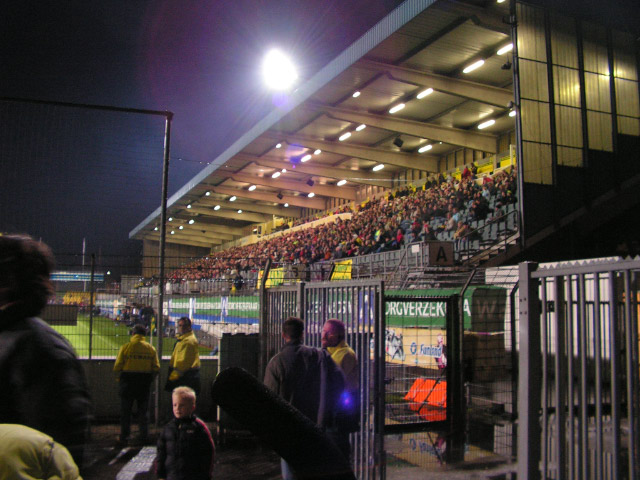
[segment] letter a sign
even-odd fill
[[[453,242],[428,242],[429,265],[445,266],[449,266],[453,265],[454,256],[453,251]]]

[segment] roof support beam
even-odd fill
[[[184,226],[184,230],[174,229],[176,233],[181,232],[179,233],[193,235],[202,236],[203,238],[216,240],[229,241],[233,240],[238,237],[233,235],[212,231],[210,231],[197,224]]]
[[[386,73],[392,78],[407,83],[421,86],[475,101],[500,107],[506,109],[509,102],[513,100],[513,92],[507,89],[440,75],[427,73],[412,69],[369,60],[360,60],[357,65],[367,69]]]
[[[185,236],[175,234],[173,235],[167,234],[166,238],[166,242],[187,245],[210,248],[214,245],[217,245],[222,243],[215,242],[211,242],[207,240],[199,239],[195,237]],[[154,233],[148,234],[145,238],[150,240],[159,241],[160,237],[155,231]]]
[[[371,176],[370,172],[365,171],[340,168],[318,164],[298,163],[295,167],[295,172],[305,174],[337,179],[343,179],[347,180],[351,183],[357,184],[378,186],[386,188],[390,187],[392,179],[391,175],[380,175],[376,174],[376,178],[366,178]],[[255,157],[247,155],[238,155],[233,158],[252,162],[264,167],[278,169],[282,168],[282,160],[270,159],[263,157]]]
[[[253,202],[245,202],[237,200],[231,204],[227,203],[227,204],[242,210],[280,216],[281,217],[294,217],[298,218],[301,216],[299,208],[286,208],[281,206],[265,205]],[[219,204],[221,204],[214,199],[201,199],[196,205],[210,206]],[[240,192],[233,194],[241,198]]]
[[[309,193],[313,192],[317,195],[347,199],[352,201],[356,200],[356,193],[351,190],[345,190],[338,187],[317,184],[311,187],[304,183],[292,181],[284,180],[280,178],[276,179],[261,177],[257,177],[238,173],[231,176],[232,180],[242,182],[264,185],[276,189],[281,189]]]
[[[186,221],[193,219],[197,222],[195,224],[198,230],[207,230],[208,232],[225,234],[237,237],[241,237],[245,235],[245,233],[242,228],[234,227],[207,222],[204,220],[210,219],[210,217],[199,217],[195,215],[184,215],[180,214],[173,217]]]
[[[287,203],[292,206],[324,210],[326,206],[324,200],[320,198],[316,198],[300,197],[288,195],[283,195],[282,199],[278,198],[276,193],[270,192],[260,192],[256,191],[250,192],[246,190],[239,190],[228,187],[216,186],[208,189],[216,193],[227,195],[235,195],[239,197],[249,198],[254,200],[274,202],[282,204]]]
[[[192,207],[191,211],[203,215],[213,218],[217,217],[222,218],[226,218],[251,223],[265,223],[272,220],[272,216],[249,212],[237,213],[237,209],[230,209],[226,208],[215,211],[212,208]]]
[[[491,153],[497,153],[497,138],[492,135],[433,124],[428,124],[416,121],[399,118],[391,115],[381,115],[355,111],[338,107],[325,106],[314,107],[340,119],[356,123],[363,123],[378,128],[393,131],[431,140]]]
[[[263,134],[276,141],[285,141],[289,144],[303,145],[308,148],[321,150],[349,157],[353,157],[399,167],[419,170],[433,173],[438,172],[438,161],[437,157],[430,155],[414,155],[369,147],[346,142],[335,142],[320,140],[302,135],[271,132],[270,134]]]

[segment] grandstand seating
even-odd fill
[[[433,239],[446,242],[455,242],[457,261],[465,261],[516,232],[517,222],[515,169],[507,169],[481,179],[466,178],[459,181],[452,179],[440,183],[428,182],[420,189],[409,186],[375,200],[363,202],[349,218],[337,218],[332,222],[312,223],[317,217],[310,218],[309,228],[296,229],[251,245],[231,248],[194,261],[173,272],[169,277],[174,286],[187,282],[201,291],[215,291],[222,287],[230,290],[234,278],[239,275],[254,278],[269,258],[276,264],[305,264],[310,272],[305,276],[295,275],[297,280],[327,279],[330,268],[310,269],[311,265],[335,261],[345,258],[376,254],[376,260],[365,263],[369,276],[377,276],[389,271],[388,265],[397,265],[402,255],[400,251],[413,242]],[[458,221],[469,225],[469,231],[460,238],[454,238]],[[424,236],[424,227],[435,233],[435,237]],[[405,237],[395,238],[399,229]],[[483,211],[477,206],[482,203],[486,204]],[[346,208],[338,208],[337,213],[343,213]]]

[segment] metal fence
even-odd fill
[[[553,264],[541,267],[533,263],[520,264],[520,321],[518,478],[527,479],[545,478],[564,479],[634,479],[640,477],[639,436],[639,417],[638,306],[640,260],[609,259]]]
[[[305,344],[317,347],[321,347],[321,331],[325,321],[330,318],[337,318],[345,322],[347,343],[354,349],[359,360],[360,378],[360,430],[350,436],[354,472],[359,479],[384,478],[384,462],[382,433],[384,416],[383,396],[378,395],[383,381],[383,356],[379,354],[384,350],[380,301],[383,289],[382,281],[350,281],[346,282],[324,282],[266,289],[263,294],[263,321],[261,325],[262,359],[261,372],[270,357],[277,353],[283,342],[281,335],[283,321],[289,316],[295,315],[305,319]]]

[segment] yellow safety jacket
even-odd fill
[[[67,449],[62,445],[56,442],[49,436],[38,431],[22,425],[10,424],[1,424],[0,429],[0,478],[4,479],[27,480],[39,479],[54,480],[82,480],[77,467]]]
[[[175,346],[170,361],[171,373],[169,377],[170,382],[178,379],[187,371],[191,369],[200,369],[200,363],[197,340],[193,331],[190,332],[177,336],[178,341]]]
[[[358,362],[354,350],[349,347],[343,339],[336,347],[328,347],[327,350],[331,356],[332,359],[345,375],[345,386],[349,391],[354,392],[358,390],[359,386],[359,379]]]
[[[114,372],[157,373],[160,368],[159,362],[155,348],[144,340],[144,336],[140,334],[136,334],[131,337],[131,341],[121,347],[118,354],[113,368]]]

